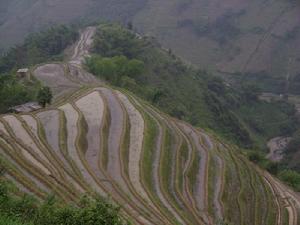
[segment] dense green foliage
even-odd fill
[[[9,108],[10,107],[21,104],[25,102],[29,101],[35,98],[36,93],[38,84],[34,84],[30,82],[21,82],[11,75],[0,75],[0,113],[2,113],[6,112]]]
[[[0,214],[0,225],[33,225],[30,223],[24,223],[20,221],[17,219],[13,219],[6,216],[1,216]]]
[[[58,60],[62,59],[62,53],[64,49],[78,38],[78,33],[75,28],[64,26],[56,26],[41,32],[32,34],[28,36],[24,42],[24,44],[16,46],[10,49],[0,60],[0,74],[10,72],[14,69],[19,69],[20,67],[36,65],[37,64],[51,60]]]
[[[28,102],[36,99],[40,86],[36,80],[29,81],[24,79],[19,79],[15,77],[16,70],[22,67],[28,67],[51,60],[57,60],[62,59],[62,53],[65,48],[77,39],[78,34],[75,28],[63,26],[56,26],[42,32],[30,35],[25,41],[24,44],[17,46],[11,49],[0,58],[0,113],[7,112],[10,107]]]
[[[297,123],[294,116],[295,112],[292,106],[284,102],[268,103],[257,100],[261,90],[257,85],[250,82],[241,82],[238,88],[234,88],[227,84],[221,79],[207,73],[206,71],[198,70],[188,66],[173,54],[171,50],[163,50],[159,44],[152,37],[143,37],[118,25],[106,24],[102,24],[97,31],[93,48],[94,54],[98,55],[89,60],[87,64],[91,72],[93,72],[109,81],[114,85],[123,87],[146,99],[171,115],[187,121],[197,126],[212,129],[226,138],[245,147],[253,147],[264,148],[267,139],[278,135],[289,134],[293,132]],[[143,73],[141,69],[138,76],[130,76],[130,74],[117,69],[121,74],[117,83],[113,75],[116,61],[127,58],[142,61],[144,65]],[[94,69],[100,64],[98,71]]]
[[[279,173],[279,175],[280,179],[292,187],[297,191],[300,191],[300,173],[297,172],[292,170],[284,170]]]
[[[110,203],[103,199],[92,200],[86,197],[83,197],[77,206],[70,205],[66,205],[57,201],[54,197],[49,197],[48,200],[41,204],[35,199],[29,195],[25,195],[22,197],[16,197],[9,192],[11,185],[10,185],[2,180],[0,183],[0,224],[7,225],[84,225],[122,225],[126,224],[119,215],[119,207],[116,207]]]
[[[143,47],[144,42],[139,40],[134,33],[119,26],[113,26],[109,25],[103,25],[101,31],[100,28],[97,32],[97,37],[94,42],[94,47],[95,45],[94,51],[104,56],[109,57],[118,56],[123,55],[130,59],[138,57],[142,50],[142,45]]]
[[[270,161],[271,160],[266,159],[264,155],[260,152],[254,151],[248,151],[247,154],[248,159],[266,170],[272,174],[274,175],[278,175],[279,171],[284,170],[284,167],[278,163]]]
[[[40,88],[38,92],[37,99],[40,105],[42,105],[44,107],[48,104],[50,104],[52,100],[53,96],[50,88],[48,87],[43,87],[41,88]]]
[[[111,82],[112,84],[119,85],[127,79],[132,78],[136,78],[143,73],[144,69],[144,64],[141,60],[133,59],[129,60],[126,56],[115,56],[111,58],[106,57],[94,56],[90,57],[92,58],[88,58],[86,63],[92,73],[105,79],[106,80]]]

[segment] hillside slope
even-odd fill
[[[299,46],[300,37],[299,20],[299,12],[300,6],[298,1],[286,1],[270,0],[264,1],[256,0],[252,1],[236,0],[203,0],[199,1],[189,0],[167,1],[161,2],[149,0],[144,8],[134,19],[134,24],[144,32],[157,37],[163,45],[170,48],[187,60],[198,66],[217,72],[231,79],[239,79],[241,74],[254,81],[259,80],[265,90],[278,92],[284,92],[285,76],[290,73],[291,78],[299,75],[299,49],[294,46]]]
[[[236,225],[243,224],[286,224],[297,225],[300,203],[299,196],[270,175],[251,163],[233,146],[226,144],[220,139],[188,124],[170,117],[124,90],[117,90],[107,86],[82,69],[82,57],[87,55],[95,28],[87,28],[74,48],[73,54],[69,62],[64,64],[47,64],[37,67],[33,73],[40,80],[51,87],[55,95],[55,100],[51,107],[28,114],[14,114],[2,115],[0,119],[0,152],[7,171],[6,178],[15,182],[22,191],[33,194],[39,198],[45,199],[48,193],[53,193],[66,202],[77,202],[80,196],[85,193],[92,196],[99,195],[109,198],[121,206],[122,214],[134,224],[218,224],[222,221],[227,221]]]
[[[15,0],[13,1],[4,1],[0,6],[0,40],[3,48],[21,41],[26,34],[54,23],[66,23],[83,20],[95,20],[99,19],[120,21],[126,23],[131,20],[136,28],[145,34],[155,36],[165,47],[170,48],[186,60],[201,68],[216,72],[232,80],[240,79],[241,74],[251,81],[258,82],[267,91],[283,93],[286,87],[286,76],[289,75],[289,79],[293,81],[290,90],[294,93],[299,94],[299,47],[300,36],[299,19],[299,2],[294,0],[268,0],[264,1],[258,0],[251,1],[239,0],[178,0],[156,1],[152,0],[134,1],[109,1],[105,0],[97,1],[77,1],[64,0],[60,1],[46,0],[29,0],[23,1]]]

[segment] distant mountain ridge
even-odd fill
[[[4,0],[0,2],[0,47],[7,49],[8,47],[21,42],[28,33],[40,30],[53,24],[62,23],[68,23],[76,21],[93,19],[120,20],[125,21],[132,17],[132,15],[144,5],[145,0],[120,1],[114,0],[99,0],[101,1],[87,0],[84,1],[78,0]]]
[[[198,1],[188,0],[180,1],[167,1],[163,4],[157,1],[148,1],[147,5],[134,20],[137,27],[158,38],[163,45],[170,48],[187,60],[194,64],[230,78],[236,78],[243,74],[255,81],[264,79],[262,87],[269,91],[283,91],[285,76],[289,73],[292,79],[299,76],[300,62],[300,52],[298,47],[300,43],[299,2],[295,1],[261,0],[248,1],[242,0],[204,0]],[[273,83],[271,87],[267,83]]]
[[[10,1],[4,0],[0,5],[0,47],[5,48],[21,41],[26,34],[54,23],[77,21],[83,18],[93,20],[98,19],[115,20],[124,22],[133,21],[134,26],[143,33],[155,36],[166,47],[170,48],[185,59],[202,68],[210,70],[230,78],[239,78],[242,73],[255,82],[261,81],[264,89],[268,91],[283,92],[286,74],[290,74],[291,80],[298,82],[300,66],[300,27],[299,22],[300,16],[299,12],[300,8],[299,2],[292,0],[281,1],[277,0],[268,0],[264,1],[258,0],[251,1],[241,0],[196,0],[156,1],[152,0],[116,1],[103,0],[99,1],[61,0],[16,0]],[[291,87],[292,92],[297,92],[298,87]]]

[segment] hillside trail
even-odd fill
[[[85,58],[90,56],[89,51],[92,46],[93,41],[93,37],[96,31],[96,27],[89,27],[81,32],[79,41],[74,44],[70,58],[66,63],[53,63],[41,65],[36,68],[33,72],[34,76],[38,79],[45,85],[49,86],[53,93],[55,100],[79,89],[83,85],[99,85],[102,83],[91,74],[83,69],[83,65]]]

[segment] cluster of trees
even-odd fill
[[[37,99],[40,105],[44,107],[48,104],[52,104],[51,103],[53,97],[51,89],[47,86],[45,86],[40,88],[37,95]]]
[[[36,86],[32,87],[31,85],[27,85],[23,83],[20,83],[14,76],[10,75],[0,75],[0,113],[5,113],[10,107],[21,104],[28,101],[35,99],[36,95]]]
[[[279,173],[279,178],[287,184],[294,188],[295,190],[299,192],[300,190],[300,173],[293,170],[287,169],[285,169]]]
[[[58,60],[62,58],[61,54],[65,48],[76,40],[77,40],[79,34],[78,33],[75,27],[66,26],[62,25],[58,25],[41,32],[32,34],[27,37],[22,45],[19,45],[12,48],[7,52],[0,59],[0,73],[8,73],[15,69],[19,69],[20,67],[29,66],[45,62],[51,60]]]
[[[25,103],[30,101],[37,100],[44,108],[48,104],[50,104],[52,100],[52,93],[49,87],[45,86],[41,86],[38,82],[21,82],[12,75],[0,75],[0,113],[6,113],[9,109],[11,107]]]
[[[11,185],[0,179],[0,224],[11,225],[84,225],[123,225],[128,224],[119,215],[120,208],[113,205],[106,200],[99,197],[95,199],[91,199],[87,197],[83,197],[77,205],[67,205],[60,202],[53,196],[50,196],[45,202],[39,203],[33,196],[25,195],[22,197],[15,197],[10,193]]]
[[[139,38],[137,38],[137,35],[133,32],[124,28],[121,26],[114,24],[102,24],[97,31],[94,40],[94,52],[100,54],[104,57],[124,56],[130,59],[136,58],[140,55],[143,50],[143,46],[145,43]]]

